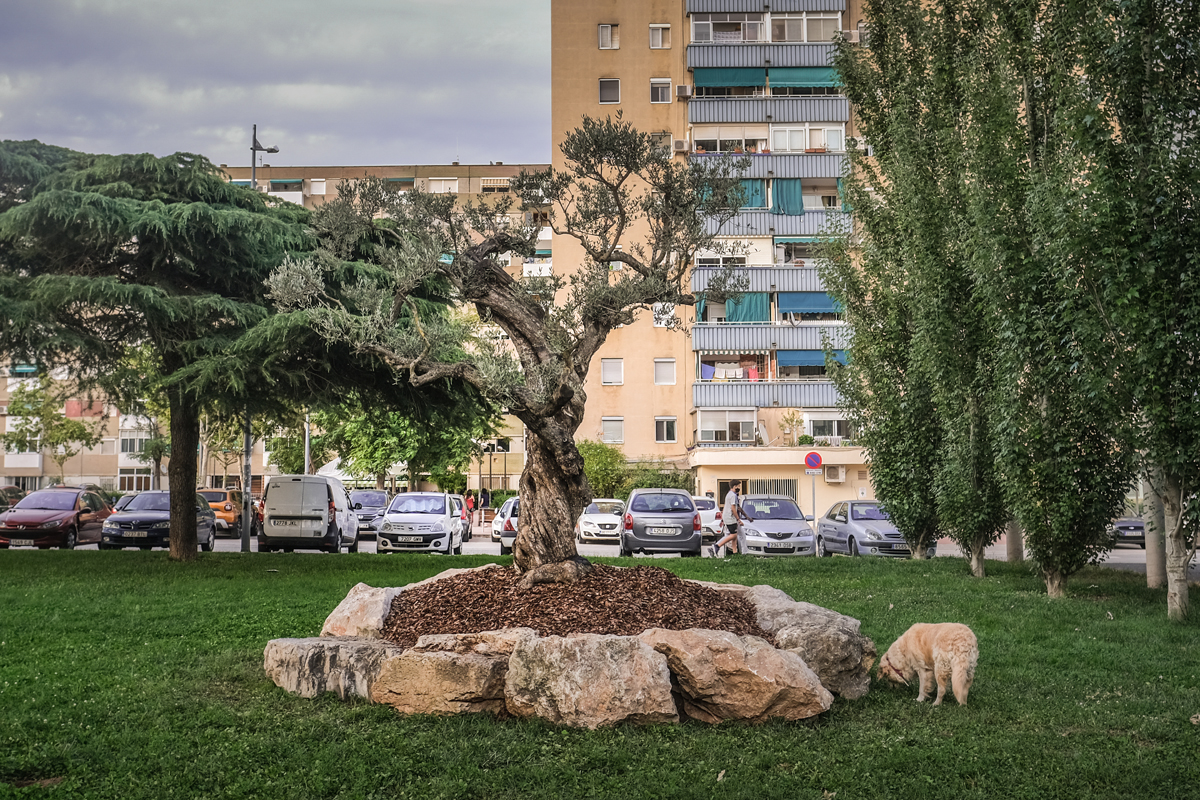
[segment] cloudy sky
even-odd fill
[[[260,143],[281,148],[266,163],[285,165],[488,163],[545,163],[550,157],[550,0],[77,0],[0,0],[0,139],[37,139],[90,153],[196,151],[218,163],[249,164],[251,125],[258,124]]]

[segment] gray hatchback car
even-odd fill
[[[677,552],[684,556],[700,557],[702,541],[701,518],[689,493],[677,489],[634,489],[628,499],[622,523],[619,541],[620,555],[629,556],[635,553]]]
[[[834,504],[818,522],[817,554],[821,556],[828,556],[835,552],[844,553],[850,556],[869,555],[903,558],[911,557],[909,545],[877,501],[849,501]],[[928,549],[928,555],[933,556],[937,550],[935,546]]]

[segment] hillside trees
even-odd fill
[[[456,376],[507,409],[527,426],[526,465],[519,485],[525,511],[514,562],[523,573],[569,560],[578,565],[572,526],[592,495],[574,435],[584,417],[584,384],[594,356],[612,330],[659,304],[692,305],[696,300],[685,285],[694,256],[700,249],[722,249],[704,223],[730,220],[743,199],[735,164],[721,159],[690,167],[671,158],[650,136],[619,120],[587,120],[562,143],[566,166],[514,178],[511,189],[529,211],[549,206],[552,230],[579,243],[587,259],[565,278],[513,278],[497,258],[503,254],[534,255],[537,227],[510,224],[511,200],[461,208],[453,196],[391,191],[382,181],[362,181],[317,213],[314,222],[322,243],[315,260],[289,262],[272,277],[272,295],[285,305],[307,309],[326,337],[377,357],[414,386]],[[427,320],[410,296],[414,287],[429,279],[443,280],[458,301],[473,305],[482,324],[503,333],[503,339],[477,335],[456,320]],[[325,288],[328,275],[353,258],[378,266],[378,273],[360,283],[354,295],[357,311],[329,300]],[[359,245],[368,237],[373,246],[365,253]]]

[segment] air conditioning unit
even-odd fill
[[[686,152],[688,149],[688,143],[686,139],[673,139],[673,150],[676,152]]]
[[[844,483],[846,479],[846,467],[843,465],[825,465],[825,483]]]
[[[690,98],[692,95],[692,86],[683,84],[681,84],[676,86],[677,98]]]
[[[8,406],[4,405],[0,405],[0,416],[7,415],[8,413]]]
[[[845,30],[841,32],[846,42],[856,44],[860,42],[860,35],[858,30]]]

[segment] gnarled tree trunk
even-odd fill
[[[593,496],[585,474],[583,460],[574,442],[572,425],[564,426],[552,424],[539,426],[539,431],[530,430],[526,442],[526,464],[519,483],[521,506],[518,534],[514,547],[514,565],[519,572],[526,573],[546,565],[563,562],[578,556],[573,530],[576,521]]]
[[[196,506],[197,466],[195,456],[199,443],[199,412],[194,402],[176,388],[172,388],[169,392],[172,451],[177,456],[170,459],[168,467],[168,480],[170,492],[170,558],[179,561],[193,561],[198,558],[197,547]]]

